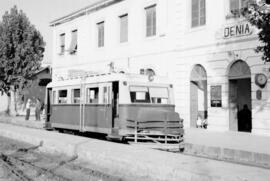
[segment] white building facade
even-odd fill
[[[207,129],[221,131],[243,131],[258,134],[270,135],[270,88],[269,84],[270,66],[262,62],[260,54],[255,53],[254,49],[259,43],[257,39],[257,31],[233,10],[246,6],[244,0],[132,0],[104,0],[52,22],[53,32],[53,80],[67,77],[77,72],[108,72],[113,66],[116,71],[139,73],[149,70],[153,71],[158,75],[167,75],[174,84],[175,94],[176,110],[184,120],[185,127],[196,127],[197,119],[207,119],[209,125]],[[245,114],[241,117],[241,110],[246,107],[251,111],[249,116],[247,109]]]
[[[237,131],[250,132],[256,134],[270,135],[270,88],[269,84],[270,68],[269,64],[264,64],[260,54],[255,53],[254,49],[259,45],[257,34],[257,30],[248,23],[242,18],[236,10],[245,6],[248,1],[240,0],[186,0],[182,2],[182,8],[178,7],[181,18],[182,29],[177,33],[179,37],[177,47],[176,72],[175,76],[176,100],[177,109],[185,119],[186,126],[195,127],[198,116],[207,119],[208,123],[208,129],[223,131]],[[242,109],[244,107],[248,108],[251,112]]]
[[[157,74],[167,75],[167,70],[162,68],[169,65],[167,61],[172,60],[176,42],[175,38],[176,30],[174,29],[176,20],[175,18],[175,1],[169,0],[135,0],[113,1],[103,0],[86,8],[51,23],[53,30],[54,39],[53,46],[53,73],[56,77],[67,75],[69,70],[81,70],[97,72],[109,72],[109,64],[113,63],[115,68],[119,71],[139,73],[140,69],[152,69]],[[76,47],[76,51],[69,50]]]

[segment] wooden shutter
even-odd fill
[[[206,21],[206,13],[205,0],[200,0],[200,6],[199,10],[200,14],[199,25],[205,25]]]
[[[97,24],[98,28],[98,47],[103,47],[104,45],[104,22],[101,22]]]
[[[240,0],[230,0],[230,12],[234,12],[234,11],[239,9],[240,7]]]
[[[71,44],[70,45],[69,52],[71,53],[75,53],[77,50],[77,30],[73,30],[75,31],[72,31]]]
[[[64,53],[65,49],[65,33],[64,33],[60,35],[60,53]]]
[[[199,25],[199,0],[192,0],[192,6],[191,21],[192,21],[191,26],[194,27],[195,27]]]
[[[156,5],[152,6],[147,8],[145,8],[146,12],[146,35],[147,37],[156,35]]]
[[[120,17],[120,42],[127,42],[128,40],[128,16],[127,14]]]

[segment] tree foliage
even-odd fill
[[[263,0],[258,3],[254,4],[253,4],[246,9],[244,9],[243,14],[249,22],[253,25],[258,28],[259,31],[258,36],[261,43],[255,50],[258,54],[259,52],[263,53],[262,58],[262,60],[266,62],[270,62],[270,6],[268,5],[269,1],[265,1]]]
[[[15,90],[22,89],[31,81],[31,77],[40,67],[43,56],[44,49],[45,43],[39,31],[32,25],[27,17],[23,11],[19,11],[15,5],[10,11],[5,13],[2,18],[2,21],[0,21],[0,91],[8,94],[12,86]]]

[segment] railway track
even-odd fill
[[[72,158],[72,160],[69,160],[65,162],[61,162],[56,166],[50,169],[37,166],[32,162],[25,159],[24,157],[28,151],[36,149],[43,144],[34,147],[26,148],[21,148],[10,154],[1,153],[0,156],[0,162],[1,164],[6,170],[9,174],[14,180],[25,181],[46,180],[68,181],[72,181],[71,180],[55,173],[54,172],[55,169],[64,164],[70,161],[72,161],[76,159],[77,158]]]
[[[97,169],[94,165],[88,162],[85,162],[81,159],[76,159],[78,158],[77,154],[71,157],[61,154],[46,154],[38,151],[39,147],[43,146],[42,141],[38,146],[33,146],[26,143],[21,142],[3,137],[0,137],[0,181],[90,181],[119,181],[123,178],[116,176],[110,175]]]

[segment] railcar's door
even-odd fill
[[[52,109],[51,111],[51,106],[52,100],[51,102],[52,98],[52,88],[47,88],[46,93],[45,103],[46,105],[45,104],[46,119],[45,127],[49,127],[50,120]]]
[[[115,127],[115,123],[116,121],[119,117],[119,109],[118,111],[119,107],[119,82],[117,81],[115,82],[113,82],[112,85],[112,125],[111,123],[113,129]]]
[[[98,128],[105,128],[109,133],[109,130],[112,126],[112,83],[101,83],[99,86],[101,92],[100,95],[101,104],[98,109]]]
[[[80,127],[80,131],[84,132],[85,130],[85,102],[86,104],[85,100],[86,102],[85,89],[85,84],[81,84],[80,89],[80,109],[79,107],[80,111],[80,121],[79,123]]]

